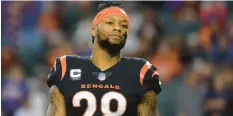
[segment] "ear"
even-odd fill
[[[92,36],[95,37],[97,36],[97,28],[96,27],[92,29]]]
[[[94,28],[92,30],[92,35],[93,37],[97,37],[99,33],[100,29],[100,24],[99,24]]]

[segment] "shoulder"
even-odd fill
[[[82,64],[78,62],[81,62],[87,60],[87,57],[83,57],[76,55],[65,55],[57,58],[56,59],[53,66],[50,70],[49,75],[48,73],[48,78],[47,83],[50,88],[53,84],[54,85],[58,86],[63,79],[67,71],[73,64],[78,64],[76,63]]]
[[[144,58],[134,57],[123,57],[124,60],[128,60],[128,62],[130,62],[131,64],[138,65],[136,66],[143,68],[141,67],[146,66],[151,67],[152,65],[149,61]]]
[[[63,71],[61,72],[65,71],[65,70],[69,65],[74,63],[75,62],[81,61],[85,59],[86,58],[76,55],[66,55],[56,58],[54,65],[55,69],[63,69],[58,71]]]
[[[138,63],[143,64],[147,62],[148,61],[144,58],[136,57],[123,57],[123,58],[135,63]]]
[[[58,58],[61,58],[59,59],[64,58],[68,61],[72,61],[76,60],[80,61],[84,61],[88,60],[89,57],[88,56],[86,57],[81,56],[77,55],[73,54],[75,55],[65,55]]]
[[[66,62],[64,63],[68,66],[67,67],[71,66],[75,64],[76,65],[82,65],[87,63],[85,62],[89,60],[89,56],[85,56],[84,58],[84,56],[72,55],[65,55],[63,56],[62,56],[58,58],[56,59],[58,59],[62,62]]]

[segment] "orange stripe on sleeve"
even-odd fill
[[[53,67],[56,72],[56,62],[57,64],[56,59],[53,66]]]
[[[62,70],[62,72],[61,81],[64,77],[66,72],[67,66],[66,60],[66,56],[61,56],[63,57],[60,57],[61,66]]]
[[[143,85],[143,81],[146,73],[152,65],[147,61],[141,69],[140,74],[140,81],[141,85]]]

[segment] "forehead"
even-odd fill
[[[110,20],[122,22],[128,22],[126,18],[122,16],[118,16],[110,15],[105,18],[103,19],[106,20]]]

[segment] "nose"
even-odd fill
[[[121,32],[121,27],[118,25],[114,25],[114,26],[113,30],[116,31]]]

